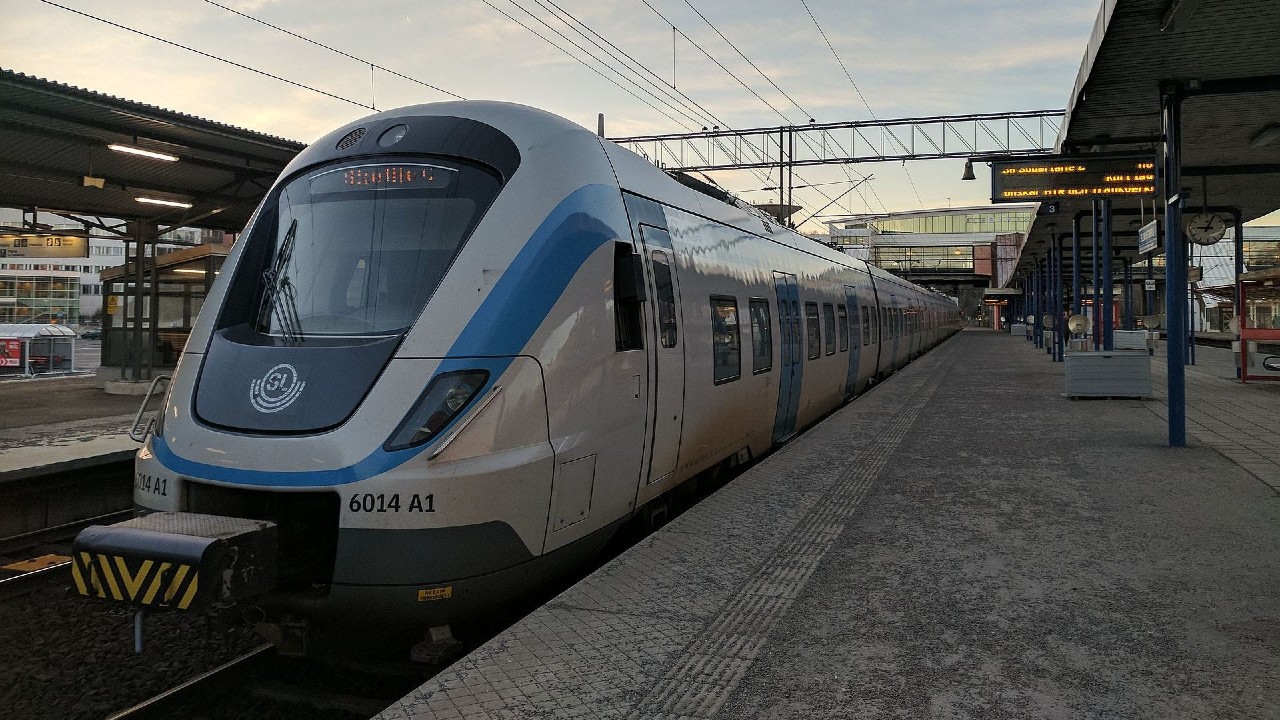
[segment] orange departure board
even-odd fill
[[[1057,156],[1032,160],[992,161],[992,202],[1021,202],[1052,201],[1068,199],[1101,199],[1125,197],[1154,197],[1156,193],[1156,168],[1153,156],[1100,157],[1080,156]]]

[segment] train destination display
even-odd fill
[[[1153,197],[1156,193],[1156,172],[1154,159],[1150,156],[1106,157],[1058,157],[1031,160],[992,161],[992,202],[1025,202],[1070,199],[1103,199],[1121,197]]]

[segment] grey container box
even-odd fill
[[[1145,350],[1118,350],[1102,352],[1070,352],[1064,357],[1066,392],[1067,397],[1148,397],[1152,396],[1151,359]]]
[[[1147,331],[1143,330],[1134,330],[1130,331],[1116,330],[1113,333],[1113,342],[1115,350],[1147,350]]]

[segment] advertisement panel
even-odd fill
[[[20,365],[22,346],[22,341],[14,339],[0,339],[0,366],[7,367],[19,367]]]

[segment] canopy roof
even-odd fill
[[[0,339],[30,339],[38,337],[76,337],[76,331],[68,326],[57,324],[0,324]]]
[[[306,145],[168,110],[0,69],[0,206],[29,208],[113,218],[153,220],[164,225],[214,228],[232,232],[240,230],[279,172]],[[166,161],[107,149],[111,143],[177,156],[178,161]],[[187,209],[139,203],[138,196],[192,204]]]
[[[1160,164],[1158,153],[1162,145],[1161,87],[1170,83],[1180,83],[1187,97],[1182,104],[1181,181],[1185,217],[1207,210],[1238,210],[1246,222],[1280,208],[1280,39],[1280,15],[1273,0],[1104,0],[1071,95],[1057,146],[1063,154],[1148,153]],[[1019,261],[1024,275],[1045,252],[1052,236],[1071,232],[1073,217],[1090,210],[1090,200],[1063,200],[1056,214],[1038,216]],[[1142,205],[1135,199],[1113,199],[1115,242],[1125,257],[1136,258],[1136,229],[1142,222],[1163,215],[1162,198],[1147,198]],[[1086,232],[1092,230],[1087,218],[1081,223]]]

